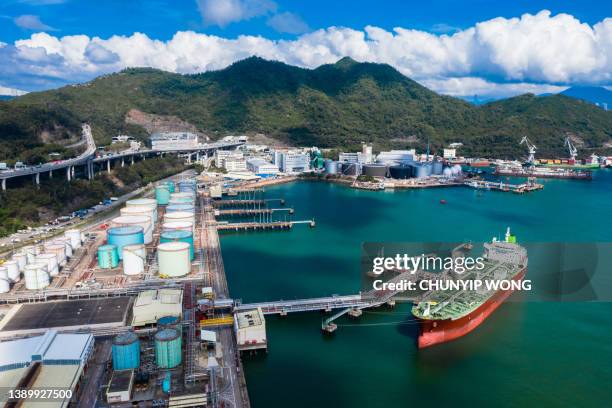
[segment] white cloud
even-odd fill
[[[297,15],[293,13],[286,12],[276,14],[268,19],[267,24],[271,27],[277,31],[281,33],[298,34],[302,34],[306,32],[310,31],[310,27]]]
[[[275,2],[271,0],[195,0],[204,22],[208,25],[216,25],[223,27],[231,23],[250,19],[254,17],[266,15],[276,11],[277,6]]]
[[[113,36],[107,39],[73,36],[57,37],[44,33],[37,33],[28,38],[0,48],[0,59],[9,62],[0,65],[0,77],[14,80],[12,86],[21,87],[24,76],[37,85],[36,79],[50,81],[47,87],[64,83],[87,80],[99,74],[116,71],[126,67],[147,66],[180,73],[194,73],[223,68],[235,61],[253,55],[311,68],[349,56],[356,60],[390,64],[404,74],[441,92],[457,95],[509,95],[528,91],[536,93],[546,92],[562,85],[587,84],[611,85],[612,76],[612,17],[590,26],[567,14],[552,15],[547,10],[534,15],[526,14],[516,19],[495,18],[450,35],[438,35],[423,31],[397,27],[391,31],[370,25],[363,30],[338,27],[331,27],[304,34],[292,40],[272,40],[257,36],[241,36],[231,39],[188,31],[178,32],[168,41],[155,40],[140,32],[129,36]],[[216,23],[229,22],[229,14],[222,18],[218,13]],[[255,0],[240,0],[237,5],[254,4]]]
[[[22,90],[6,87],[0,85],[0,95],[5,96],[18,96],[26,94],[27,92]]]
[[[37,15],[20,15],[13,20],[16,25],[21,28],[34,31],[55,31],[54,28],[43,23]]]

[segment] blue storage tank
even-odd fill
[[[426,166],[421,164],[417,164],[414,168],[414,177],[419,178],[424,178],[428,176],[428,170]]]
[[[182,339],[178,331],[173,329],[166,329],[157,332],[155,336],[155,348],[156,362],[159,368],[174,368],[181,364],[182,358]]]
[[[99,267],[103,269],[109,269],[118,267],[119,259],[116,245],[100,245],[97,251],[98,263]]]
[[[443,163],[440,161],[434,161],[433,164],[433,174],[436,175],[442,175],[443,171]]]
[[[144,231],[142,227],[134,225],[132,226],[126,226],[110,228],[107,233],[107,237],[108,244],[114,245],[116,246],[119,259],[123,259],[122,250],[124,245],[144,244]]]
[[[178,184],[180,193],[181,192],[192,192],[196,193],[197,187],[195,180],[183,180],[185,181],[180,181]]]
[[[160,331],[166,329],[174,329],[181,333],[180,318],[177,316],[166,316],[159,318],[157,322],[157,330]]]
[[[176,212],[180,211],[195,212],[195,208],[193,204],[185,203],[183,204],[172,204],[167,206],[166,208],[166,212]]]
[[[112,354],[113,370],[127,370],[140,368],[140,343],[136,334],[132,332],[128,332],[117,336],[113,339],[112,348]]]
[[[173,242],[185,242],[190,244],[189,253],[190,251],[190,260],[194,260],[194,243],[193,234],[191,231],[183,230],[169,230],[161,233],[160,238],[160,243]]]
[[[171,388],[171,373],[168,371],[167,371],[164,377],[162,384],[162,391],[165,393],[169,393]]]
[[[169,190],[167,185],[160,185],[155,188],[155,197],[158,205],[167,205],[169,201],[170,197],[170,190]]]

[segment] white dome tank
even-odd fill
[[[50,282],[49,275],[47,271],[47,264],[40,262],[36,263],[28,264],[25,269],[24,275],[26,288],[30,290],[35,290],[42,289],[48,286]]]
[[[63,243],[56,243],[52,242],[54,243],[45,243],[44,248],[46,253],[54,253],[57,257],[59,267],[65,265],[66,261],[65,244]]]
[[[0,279],[0,293],[6,293],[10,291],[10,284],[8,280],[4,279]]]
[[[59,275],[59,266],[57,260],[56,254],[52,253],[44,253],[37,256],[35,261],[47,264],[47,272],[51,277]]]
[[[460,165],[454,165],[451,170],[452,170],[453,175],[458,175],[462,173],[462,169]]]
[[[191,269],[190,256],[190,244],[186,242],[170,242],[160,244],[157,249],[158,265],[159,275],[162,277],[180,277],[185,276],[190,273]]]
[[[23,272],[27,263],[27,257],[25,253],[21,252],[17,253],[15,253],[12,257],[12,259],[16,261],[18,265],[20,273],[21,272]]]
[[[74,250],[78,249],[82,245],[81,234],[79,230],[77,229],[72,229],[64,232],[65,237],[70,239],[70,242],[73,249]]]
[[[193,223],[190,221],[174,221],[170,222],[164,222],[162,225],[162,232],[164,232],[172,230],[184,230],[192,233],[193,235],[194,228]]]
[[[452,172],[451,168],[447,167],[443,169],[443,176],[447,177],[451,177],[452,176]]]
[[[143,227],[144,237],[144,244],[150,244],[153,239],[153,228],[151,222],[151,218],[147,216],[141,215],[130,215],[128,216],[123,216],[117,217],[111,220],[110,225],[111,227],[124,226],[128,226],[137,225]]]
[[[123,270],[125,275],[136,275],[144,273],[146,261],[146,247],[142,244],[134,244],[132,245],[126,245],[122,247],[123,255]]]
[[[20,272],[18,263],[14,260],[10,260],[5,262],[2,266],[6,268],[8,273],[8,279],[12,282],[16,282],[20,280]]]
[[[171,212],[164,215],[164,222],[168,223],[171,222],[192,222],[193,231],[191,231],[195,233],[195,217],[194,213],[183,211],[179,211],[175,212]]]

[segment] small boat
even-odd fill
[[[441,199],[440,202],[440,204],[445,204],[448,202],[444,199]]]

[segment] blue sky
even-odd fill
[[[55,87],[68,83],[89,80],[97,75],[136,65],[145,65],[182,73],[189,73],[221,68],[240,58],[253,54],[307,67],[314,67],[346,55],[361,60],[390,63],[405,74],[440,92],[458,95],[482,94],[493,97],[540,90],[546,92],[577,84],[610,85],[612,37],[612,2],[589,0],[531,1],[519,0],[502,2],[479,0],[384,1],[256,0],[115,0],[93,1],[63,0],[4,0],[0,5],[0,58],[10,62],[0,69],[0,87],[30,91]],[[473,32],[476,24],[489,22],[481,31]],[[538,48],[549,44],[551,48],[542,55]],[[515,36],[520,54],[511,44]],[[576,49],[569,53],[562,49],[568,45]],[[182,32],[191,32],[195,35],[176,35]],[[454,35],[452,42],[444,39]]]

